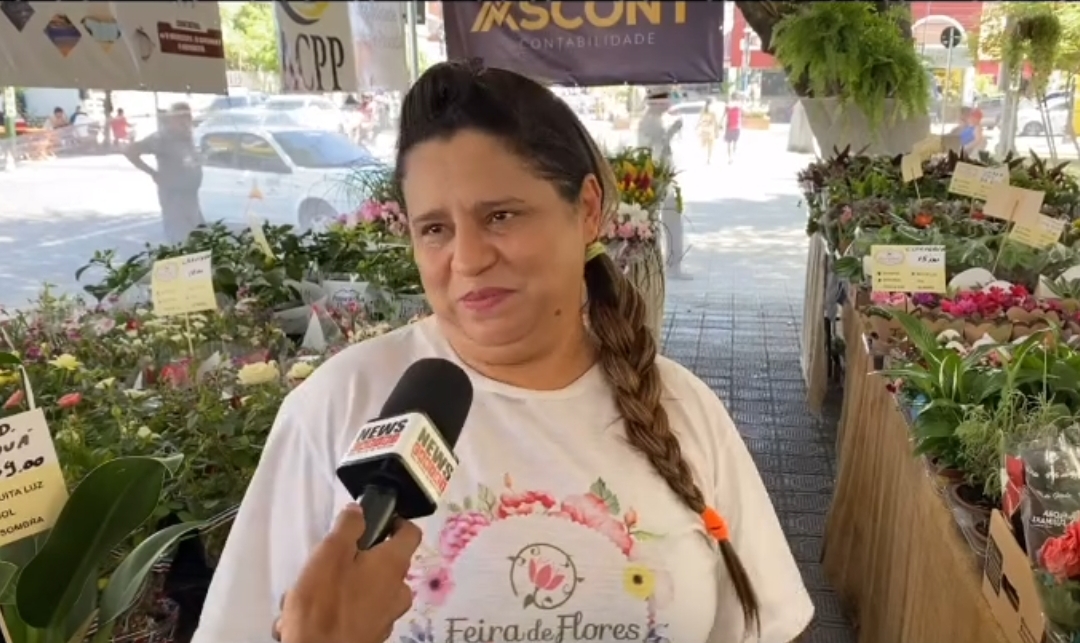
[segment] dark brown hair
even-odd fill
[[[515,153],[528,161],[538,175],[552,182],[565,200],[577,203],[586,177],[593,174],[602,186],[605,218],[612,215],[619,201],[613,173],[597,146],[569,106],[545,87],[515,72],[484,67],[478,61],[452,61],[435,65],[424,73],[406,95],[402,104],[395,175],[400,186],[406,156],[413,147],[432,139],[446,138],[470,128],[498,137]],[[699,516],[707,508],[704,496],[693,477],[661,401],[662,383],[655,361],[658,346],[646,323],[646,302],[605,253],[585,265],[589,324],[599,344],[598,359],[614,392],[616,405],[625,423],[628,442],[647,459],[687,507]],[[730,542],[722,541],[719,546],[743,609],[747,630],[760,628],[757,598],[749,578]]]

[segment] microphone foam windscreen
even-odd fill
[[[462,368],[450,361],[439,358],[424,358],[409,365],[382,407],[381,418],[416,412],[424,413],[433,423],[451,449],[456,445],[471,407],[473,396],[473,388],[469,378]]]

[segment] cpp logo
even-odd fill
[[[341,27],[330,20],[320,23],[331,6],[331,2],[319,2],[278,0],[277,5],[281,9],[278,22],[282,68],[286,91],[333,92],[342,90],[340,73],[346,62],[346,44],[334,31]],[[281,19],[283,13],[287,21]]]
[[[303,1],[291,2],[287,0],[278,0],[280,6],[285,15],[300,26],[309,26],[318,22],[326,11],[329,2],[319,2]]]

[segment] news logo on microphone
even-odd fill
[[[354,463],[381,461],[391,458],[403,465],[431,503],[437,503],[445,492],[451,477],[459,462],[449,446],[424,413],[408,413],[401,415],[370,422],[361,427],[340,464],[338,469]]]

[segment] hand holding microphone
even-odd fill
[[[369,551],[359,552],[356,544],[366,531],[363,511],[356,505],[349,505],[338,517],[332,530],[310,556],[295,586],[284,597],[281,616],[275,626],[275,638],[283,643],[383,643],[391,635],[394,622],[408,611],[412,603],[412,592],[404,581],[414,553],[421,541],[421,531],[413,524],[399,519],[393,526],[392,537]]]

